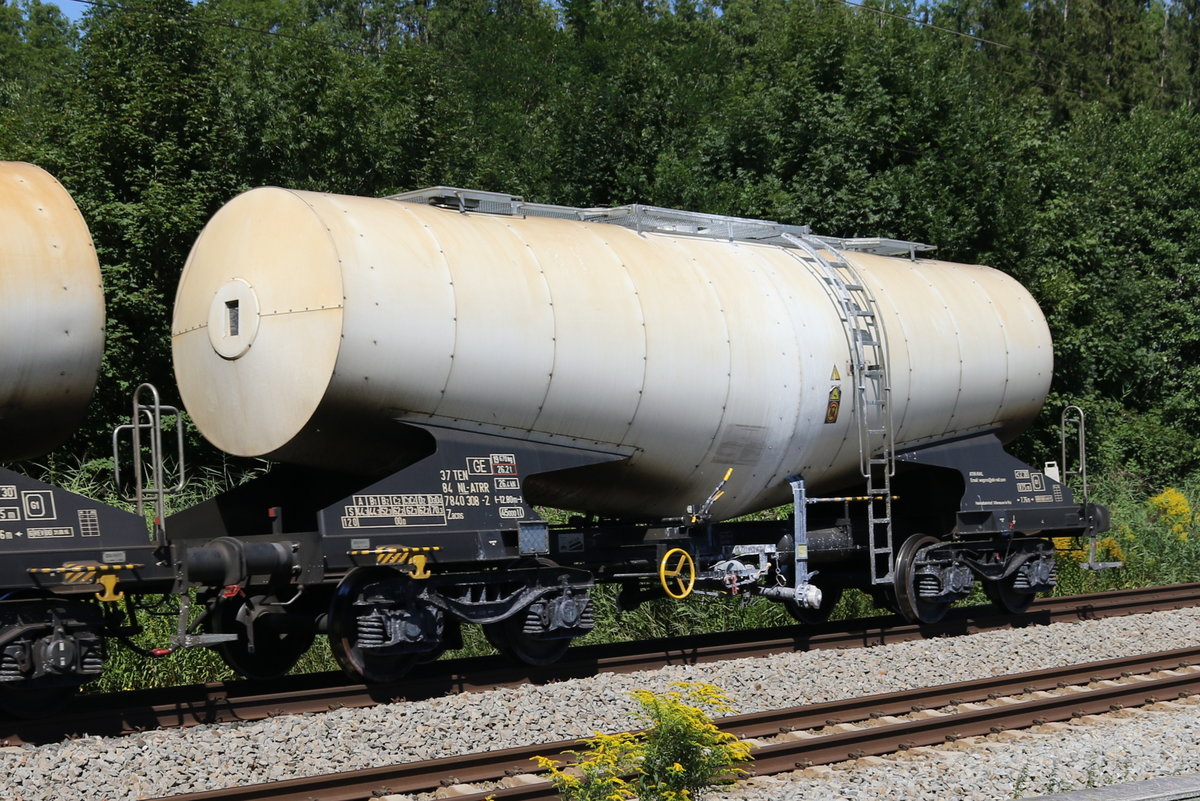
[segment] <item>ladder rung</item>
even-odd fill
[[[876,525],[883,524],[889,524],[891,521],[890,517],[885,517],[881,518],[871,518],[871,523]]]
[[[876,435],[883,434],[887,433],[887,429],[879,428],[881,429],[868,429],[868,434],[872,435]]]
[[[890,490],[886,488],[877,489],[872,488],[868,490],[868,495],[890,495]]]

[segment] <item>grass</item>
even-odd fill
[[[1092,488],[1092,500],[1109,506],[1113,528],[1098,541],[1098,560],[1124,562],[1123,568],[1096,572],[1079,568],[1079,562],[1086,560],[1086,544],[1055,540],[1059,552],[1059,585],[1057,594],[1079,594],[1113,589],[1142,587],[1197,581],[1200,577],[1200,517],[1196,513],[1200,499],[1200,476],[1195,476],[1178,488],[1168,487],[1151,494],[1120,474],[1101,476]]]
[[[1200,575],[1200,474],[1177,488],[1149,489],[1118,473],[1093,478],[1092,500],[1110,507],[1113,528],[1100,541],[1099,559],[1124,562],[1123,568],[1098,572],[1080,568],[1079,563],[1086,558],[1086,543],[1059,538],[1059,583],[1056,596],[1195,581]],[[592,594],[597,628],[578,641],[582,645],[788,625],[794,622],[781,605],[743,596],[734,598],[693,596],[682,601],[659,599],[646,601],[634,610],[622,611],[617,604],[618,586],[602,585]],[[214,651],[188,648],[165,659],[149,660],[122,647],[111,647],[105,676],[87,686],[94,692],[223,680],[235,677]],[[131,503],[116,496],[111,476],[111,460],[102,459],[76,464],[49,463],[34,471],[40,479],[102,502],[131,510]],[[168,512],[187,508],[262,470],[240,475],[223,466],[191,477],[186,491],[169,497]],[[168,646],[177,624],[178,601],[171,599],[151,599],[151,609],[141,615],[146,630],[133,640],[143,649]],[[830,617],[835,620],[883,614],[866,594],[848,589]],[[338,670],[324,638],[319,636],[312,649],[303,657],[294,672]],[[446,654],[444,658],[495,654],[478,626],[463,627],[464,648]],[[966,603],[986,602],[979,586]],[[759,513],[758,518],[787,514],[786,508]]]

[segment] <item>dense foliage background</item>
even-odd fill
[[[95,236],[109,297],[108,348],[101,387],[88,427],[66,451],[100,455],[136,381],[171,387],[168,329],[174,286],[190,245],[208,216],[239,191],[265,183],[373,196],[440,183],[511,192],[536,201],[582,205],[640,202],[811,225],[824,234],[888,236],[937,243],[944,258],[992,264],[1030,286],[1049,318],[1058,348],[1054,395],[1041,423],[1019,447],[1039,459],[1057,449],[1056,412],[1068,398],[1089,411],[1093,465],[1147,491],[1200,473],[1200,156],[1200,0],[943,0],[929,3],[835,0],[566,0],[553,4],[531,0],[136,0],[95,3],[78,28],[37,0],[0,2],[0,158],[34,161],[56,175],[76,197]]]

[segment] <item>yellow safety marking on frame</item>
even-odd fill
[[[124,592],[115,593],[114,591],[119,581],[119,577],[115,573],[110,573],[100,577],[99,582],[104,588],[104,590],[95,594],[97,599],[102,602],[115,602],[123,600],[125,596]]]
[[[841,377],[836,365],[836,363],[832,369],[830,380],[833,381],[840,381]]]
[[[661,585],[668,596],[677,599],[686,598],[692,591],[694,587],[696,576],[695,564],[690,554],[681,548],[671,548],[661,559],[658,571]],[[668,565],[674,560],[673,566]]]
[[[886,496],[880,495],[878,496],[843,496],[831,497],[813,498],[807,499],[807,503],[812,504],[830,502],[863,502],[872,500],[872,497],[882,500]],[[896,495],[892,495],[889,497],[893,500],[899,499],[902,496]]]
[[[85,583],[94,581],[97,573],[111,573],[124,570],[134,570],[144,566],[140,564],[127,563],[123,564],[66,564],[60,567],[38,568],[28,568],[27,572],[34,575],[51,575],[66,576],[66,583]]]
[[[397,565],[408,564],[413,568],[408,575],[415,579],[427,579],[433,574],[427,568],[428,558],[425,554],[442,550],[437,546],[413,547],[405,547],[398,548],[387,546],[368,550],[353,550],[347,553],[352,556],[366,556],[375,555],[377,565]]]

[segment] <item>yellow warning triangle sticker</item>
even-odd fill
[[[831,380],[836,381],[840,381],[840,375],[836,365],[834,365],[831,376]]]

